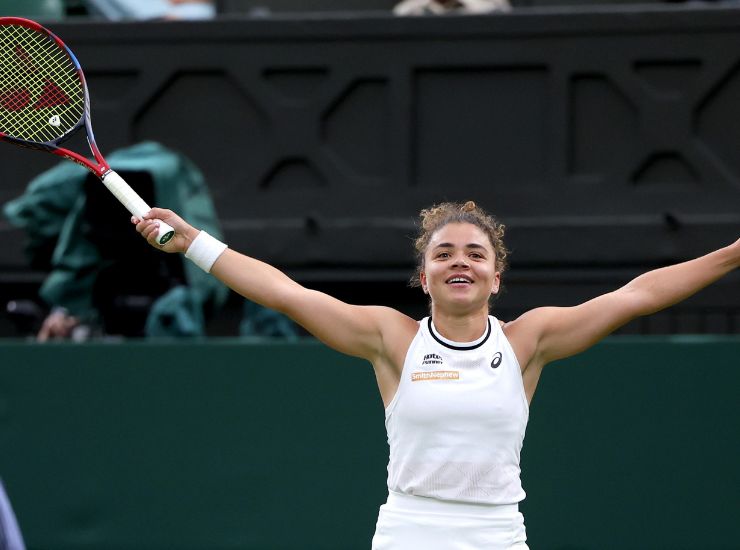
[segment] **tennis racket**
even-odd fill
[[[95,174],[125,207],[136,217],[141,218],[151,209],[144,200],[108,165],[96,144],[90,120],[90,100],[84,75],[78,60],[60,38],[34,21],[13,17],[0,17],[0,140],[20,146],[48,152],[71,160],[83,166]],[[94,160],[60,145],[80,129],[84,129]],[[174,228],[159,220],[158,243],[162,246],[174,236]]]

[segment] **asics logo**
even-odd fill
[[[495,369],[499,367],[502,362],[502,354],[501,352],[497,352],[494,356],[492,361],[491,362],[491,368]]]

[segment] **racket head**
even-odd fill
[[[0,17],[0,139],[14,144],[50,152],[73,160],[100,176],[109,168],[95,146],[90,121],[89,96],[84,74],[77,59],[69,47],[56,35],[41,25],[31,20],[14,17]],[[73,151],[62,148],[61,144],[82,127],[86,130],[88,140],[97,162],[93,162]]]

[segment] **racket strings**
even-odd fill
[[[72,129],[76,127],[83,115],[85,102],[84,85],[75,64],[65,50],[46,34],[17,24],[2,24],[0,28],[0,131],[12,137],[23,140],[43,143],[59,139]]]

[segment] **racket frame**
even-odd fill
[[[77,123],[58,138],[44,142],[38,142],[16,138],[0,131],[0,140],[19,146],[47,152],[72,161],[84,167],[97,176],[125,207],[135,216],[141,219],[150,209],[146,203],[125,181],[122,177],[112,170],[97,146],[92,127],[88,87],[81,65],[71,49],[53,32],[36,22],[28,19],[17,17],[0,17],[0,25],[19,25],[44,34],[54,41],[73,63],[82,85],[83,95],[83,112]],[[61,145],[78,132],[83,127],[88,145],[95,161]],[[156,241],[161,246],[167,243],[174,235],[174,228],[158,219],[159,227]]]

